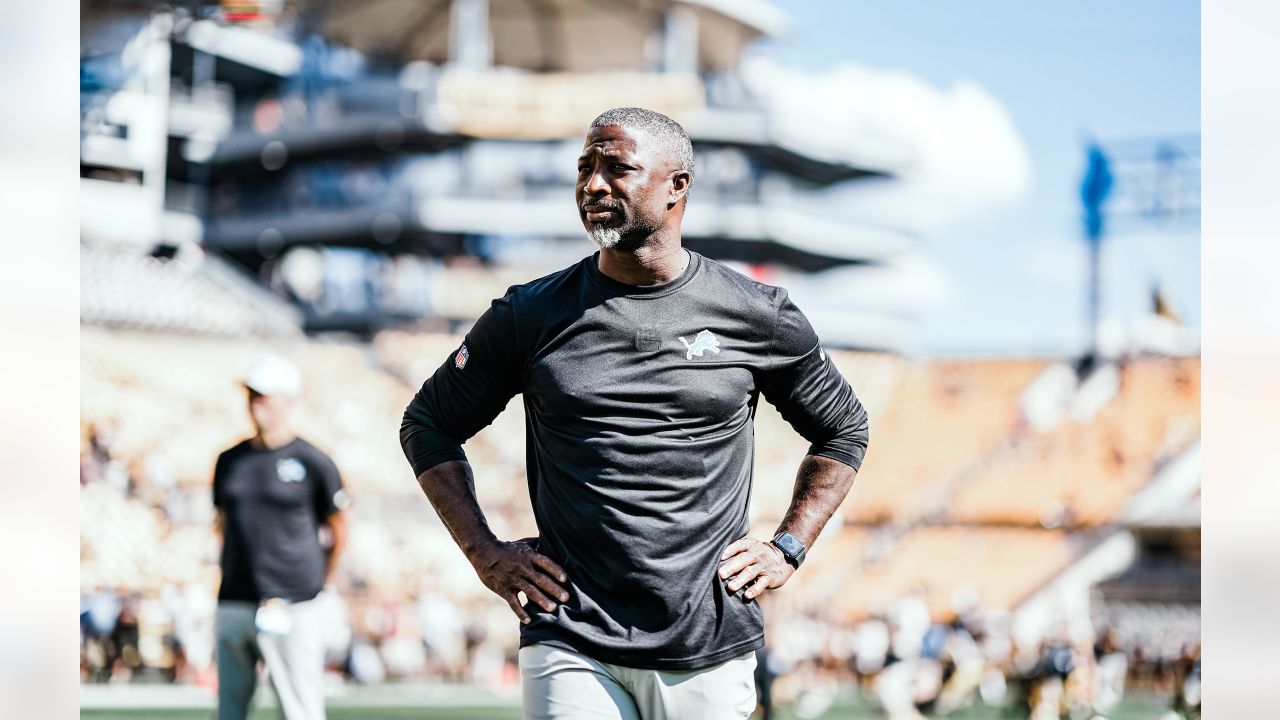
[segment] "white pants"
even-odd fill
[[[690,671],[664,671],[630,668],[597,661],[578,653],[544,644],[535,644],[518,650],[525,720],[607,719],[612,720],[745,720],[756,708],[756,693],[754,681],[755,653],[750,652],[709,667]]]
[[[325,716],[323,689],[324,657],[320,604],[314,600],[289,604],[291,629],[287,635],[270,635],[257,632],[255,625],[257,603],[220,600],[217,610],[217,629],[216,660],[218,679],[218,720],[245,720],[250,712],[257,679],[257,663],[260,658],[265,662],[271,683],[278,700],[281,716],[287,720],[323,720]]]

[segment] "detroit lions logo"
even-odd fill
[[[679,339],[686,348],[686,358],[690,360],[695,356],[699,357],[703,356],[704,351],[710,350],[718,354],[720,351],[718,338],[708,330],[705,329],[697,334],[692,343],[688,342],[681,335]]]

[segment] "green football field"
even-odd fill
[[[328,717],[332,720],[405,720],[412,718],[423,720],[520,720],[520,709],[510,699],[496,700],[490,705],[476,699],[451,705],[436,698],[425,702],[406,699],[402,702],[376,695],[376,690],[366,689],[357,696],[331,700],[328,707]],[[133,707],[117,699],[110,707],[84,707],[80,718],[97,719],[182,720],[207,719],[213,716],[211,703],[201,707],[165,708],[152,700]],[[1167,712],[1165,705],[1155,697],[1128,697],[1123,704],[1107,716],[1108,720],[1157,720]],[[803,720],[868,720],[885,717],[877,709],[853,697],[844,697],[819,716]],[[958,720],[987,720],[1024,718],[1025,714],[1016,708],[1000,709],[977,706],[940,717]],[[252,720],[275,720],[280,716],[261,694],[262,701],[252,716]],[[776,709],[775,720],[801,720],[786,705]]]

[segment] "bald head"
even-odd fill
[[[598,116],[591,124],[591,129],[615,125],[622,127],[633,135],[639,134],[650,142],[656,143],[658,152],[673,163],[676,169],[689,173],[691,183],[694,172],[694,155],[690,139],[682,127],[666,115],[647,109],[635,107],[623,107],[609,110]]]

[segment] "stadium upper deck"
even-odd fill
[[[406,3],[299,3],[302,13],[233,23],[227,14],[158,16],[148,21],[116,56],[107,51],[83,63],[92,76],[105,66],[128,80],[85,85],[86,238],[127,238],[140,245],[199,241],[260,275],[303,310],[306,327],[366,330],[431,316],[465,324],[484,308],[447,291],[424,295],[420,288],[470,286],[472,295],[499,296],[516,270],[525,280],[559,268],[589,252],[570,199],[581,129],[604,108],[632,104],[661,109],[685,124],[695,142],[697,181],[684,229],[687,244],[767,282],[786,283],[830,345],[886,350],[910,349],[919,312],[938,294],[938,274],[917,254],[917,241],[939,204],[917,195],[921,186],[948,195],[931,173],[935,152],[925,130],[948,112],[895,106],[891,99],[922,88],[895,86],[897,75],[853,74],[850,88],[815,76],[816,91],[796,98],[776,91],[788,80],[748,50],[759,40],[785,31],[785,14],[767,2],[557,2],[552,7],[500,0],[459,0],[420,7]],[[121,199],[128,194],[144,223],[122,220]],[[966,209],[979,211],[996,199],[967,192]],[[451,279],[477,262],[492,272]],[[1019,148],[1015,132],[984,132]],[[141,178],[142,194],[115,180]],[[835,95],[857,98],[853,107],[830,100]]]

